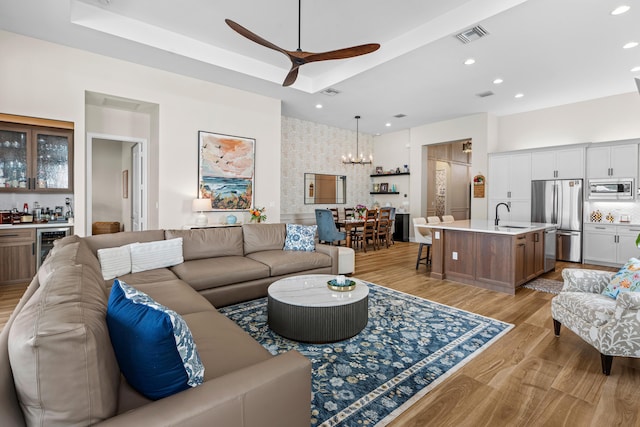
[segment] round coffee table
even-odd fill
[[[277,281],[270,285],[268,289],[268,325],[273,331],[286,338],[300,342],[322,343],[339,341],[352,337],[361,331],[366,325],[368,321],[368,287],[358,279],[349,278],[356,282],[356,288],[349,292],[331,291],[326,283],[336,277],[331,275],[303,275],[285,278]]]

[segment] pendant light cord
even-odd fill
[[[298,21],[298,51],[301,51],[301,0],[299,0]]]

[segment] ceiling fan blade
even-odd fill
[[[296,80],[298,75],[299,66],[293,64],[292,68],[286,77],[283,83],[283,86],[289,86],[293,84]]]
[[[250,40],[263,46],[277,51],[289,56],[289,53],[285,50],[261,37],[254,33],[237,23],[229,19],[224,19],[228,26],[241,35]]]
[[[374,52],[380,48],[380,44],[375,43],[371,44],[367,44],[342,49],[319,53],[314,53],[304,57],[305,63],[328,60],[343,59],[359,56]]]

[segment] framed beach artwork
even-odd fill
[[[248,210],[253,204],[254,171],[255,161],[255,139],[220,134],[203,131],[198,131],[199,145],[199,181],[198,198],[210,198],[213,210]]]

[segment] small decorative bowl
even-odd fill
[[[339,285],[336,280],[337,279],[333,279],[327,282],[327,284],[328,288],[334,291],[343,292],[349,292],[354,290],[356,286],[356,282],[348,279],[345,280],[345,284],[343,285]]]

